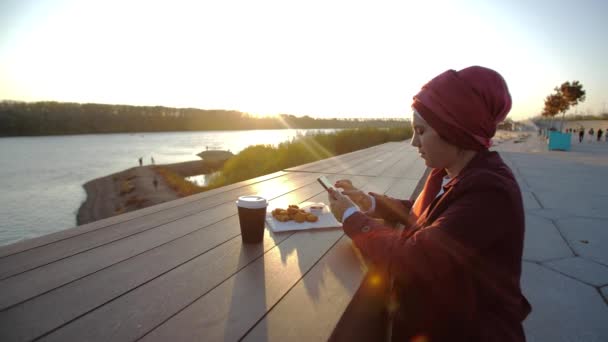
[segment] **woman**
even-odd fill
[[[357,189],[347,180],[338,181],[335,187],[344,188],[344,193],[330,192],[331,211],[343,224],[344,231],[367,258],[376,265],[387,268],[394,282],[393,294],[398,304],[392,327],[392,341],[409,341],[416,338],[427,341],[525,341],[521,323],[532,309],[520,289],[521,263],[525,221],[520,189],[511,171],[497,153],[488,151],[498,123],[504,120],[511,107],[511,98],[505,81],[498,73],[490,69],[474,66],[459,71],[449,70],[432,79],[413,99],[413,121],[414,135],[411,142],[431,170],[421,193],[414,203],[395,199],[374,193],[366,194]],[[405,228],[401,233],[389,226],[387,222],[402,223]]]

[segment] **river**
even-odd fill
[[[22,239],[35,237],[76,226],[76,213],[87,195],[81,185],[90,180],[137,166],[139,157],[143,158],[144,165],[148,165],[153,157],[157,165],[201,159],[196,154],[207,149],[228,150],[236,154],[248,146],[258,144],[267,144],[274,145],[291,139],[300,134],[305,134],[308,130],[283,129],[279,130],[217,131],[116,134],[0,138],[0,185],[2,189],[0,200],[0,245],[6,245]],[[331,132],[335,130],[329,129],[320,131]]]

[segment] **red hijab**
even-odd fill
[[[414,98],[412,106],[435,131],[445,140],[456,146],[466,149],[479,151],[490,147],[492,138],[496,131],[497,124],[504,120],[511,108],[512,100],[506,82],[500,74],[493,70],[478,66],[472,66],[459,71],[448,70],[429,81]],[[424,188],[414,204],[413,212],[418,218],[434,199],[441,188],[442,180],[446,173],[444,169],[433,169],[426,181]]]

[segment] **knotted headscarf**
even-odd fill
[[[511,97],[506,83],[502,76],[494,70],[478,66],[472,66],[459,71],[451,70],[446,71],[434,78],[424,86],[414,98],[412,106],[435,131],[445,140],[452,144],[462,148],[477,151],[489,148],[491,144],[491,139],[495,134],[497,125],[505,119],[512,106]],[[435,197],[441,188],[442,178],[446,174],[444,170],[433,169],[429,176],[421,193],[416,201],[412,210],[417,217],[421,215]]]
[[[511,97],[506,83],[500,74],[493,70],[478,66],[472,66],[459,71],[449,70],[434,78],[424,86],[414,98],[413,106],[420,114],[439,134],[443,138],[453,144],[466,149],[477,150],[490,147],[490,142],[496,131],[497,124],[503,121],[511,108]]]

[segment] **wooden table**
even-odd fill
[[[199,194],[0,248],[0,341],[42,340],[47,341],[189,341],[244,340],[248,341],[325,340],[330,335],[359,285],[367,269],[349,240],[340,228],[311,231],[273,233],[266,229],[263,244],[246,245],[241,242],[235,199],[244,194],[259,194],[270,199],[272,205],[284,205],[306,201],[327,202],[326,193],[316,181],[317,176],[326,175],[331,181],[346,177],[364,189],[403,198],[410,197],[426,168],[408,142],[385,144],[278,172]]]

